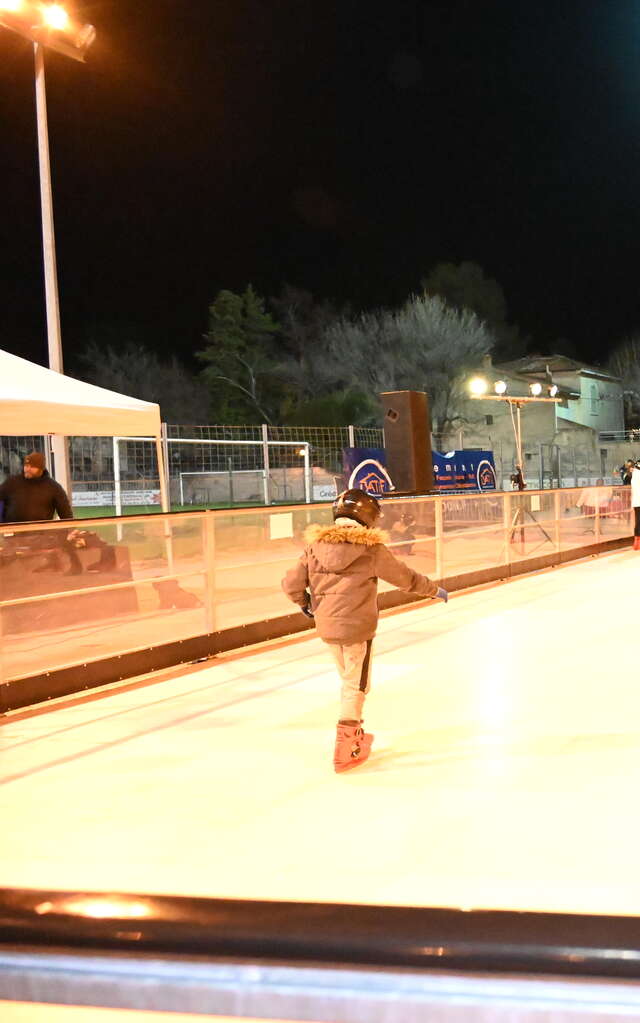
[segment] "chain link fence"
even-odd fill
[[[231,426],[168,425],[163,432],[171,503],[174,509],[242,506],[328,500],[336,493],[336,479],[342,476],[342,452],[345,447],[382,448],[385,442],[382,429],[353,427]],[[74,506],[79,515],[148,510],[150,506],[161,507],[155,443],[142,438],[70,437],[70,454]],[[617,470],[623,460],[620,448],[615,443],[602,448],[545,444],[524,445],[524,474],[529,489],[549,489],[621,482]],[[48,438],[30,437],[0,437],[0,477],[20,472],[24,455],[32,450],[48,451]],[[513,444],[486,442],[493,449],[498,489],[511,490],[511,476],[516,462]]]
[[[173,508],[200,508],[307,502],[332,499],[336,491],[336,477],[342,474],[342,450],[349,446],[379,448],[385,446],[382,429],[353,427],[233,426],[201,426],[168,424],[164,430],[164,447],[169,479],[170,500]],[[72,437],[69,444],[74,507],[79,514],[109,514],[113,512],[148,510],[149,505],[160,506],[158,467],[154,442],[143,438]],[[20,472],[24,455],[34,449],[47,451],[49,439],[33,437],[0,437],[0,477]]]

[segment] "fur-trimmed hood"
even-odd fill
[[[377,588],[379,579],[408,592],[421,596],[436,596],[437,585],[394,557],[385,544],[385,533],[377,527],[370,528],[339,518],[333,523],[324,525],[314,524],[305,530],[306,546],[295,566],[288,571],[282,583],[284,591],[291,600],[301,608],[307,607],[311,593],[311,606],[319,636],[328,643],[353,644],[368,641],[375,634],[378,617]]]
[[[317,524],[309,526],[305,532],[305,539],[310,553],[325,572],[341,574],[346,571],[364,556],[374,557],[374,551],[384,543],[385,537],[382,531],[376,528],[368,528],[357,523],[349,524],[335,522],[327,526]]]
[[[377,527],[369,528],[356,523],[348,525],[342,525],[335,522],[329,525],[312,524],[307,527],[304,534],[304,539],[307,544],[322,542],[333,544],[351,543],[369,547],[386,543],[389,535]]]

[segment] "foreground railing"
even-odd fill
[[[89,527],[61,522],[0,527],[0,710],[7,710],[88,687],[311,627],[283,596],[279,580],[301,551],[309,522],[330,522],[331,507],[316,505],[197,512],[92,520]],[[390,547],[420,572],[443,581],[453,589],[556,564],[626,542],[631,534],[629,488],[594,488],[569,490],[385,499],[382,526],[388,531]],[[381,605],[406,601],[407,596],[387,593],[382,585]]]
[[[149,895],[0,889],[0,999],[33,1003],[213,1014],[240,1019],[314,1020],[335,1023],[417,1023],[424,1020],[514,1021],[637,1018],[640,1008],[640,977],[640,942],[634,918],[544,913],[210,899]]]

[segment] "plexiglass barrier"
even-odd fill
[[[331,521],[331,506],[325,505],[212,511],[93,520],[87,529],[82,522],[0,526],[0,682],[14,681],[239,626],[244,626],[291,614],[294,609],[281,591],[280,579],[301,553],[306,525]],[[591,487],[571,490],[384,499],[381,527],[387,532],[391,549],[419,572],[443,580],[504,568],[549,556],[558,560],[561,555],[632,535],[630,488]]]

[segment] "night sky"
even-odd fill
[[[358,308],[401,303],[438,261],[474,260],[504,288],[509,315],[538,351],[551,351],[563,337],[583,359],[605,362],[610,345],[640,326],[640,2],[636,0],[424,0],[100,0],[76,4],[77,15],[95,25],[99,35],[85,66],[51,53],[46,64],[63,339],[67,368],[90,338],[132,340],[190,359],[207,325],[207,307],[220,288],[242,289],[249,281],[264,296],[277,295],[284,281]],[[1,229],[0,347],[46,363],[32,55],[29,43],[0,28]]]

